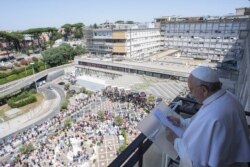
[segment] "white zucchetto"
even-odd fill
[[[219,80],[219,78],[216,71],[208,67],[200,66],[196,68],[191,72],[192,76],[193,76],[198,79],[202,81],[213,83],[217,82],[221,82]]]

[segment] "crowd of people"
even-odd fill
[[[30,128],[12,135],[5,139],[0,145],[0,166],[4,166],[9,164],[15,166],[77,166],[86,162],[89,163],[92,159],[98,155],[96,146],[103,144],[103,140],[106,135],[115,137],[121,135],[123,130],[126,130],[129,136],[133,136],[135,137],[139,134],[136,128],[137,122],[144,118],[146,114],[142,108],[138,108],[140,103],[134,99],[141,100],[135,96],[125,101],[114,101],[113,97],[109,96],[104,89],[104,92],[95,93],[84,98],[78,98],[76,95],[71,98],[67,109],[62,111],[57,115],[45,121],[41,124],[34,125]],[[31,143],[34,149],[28,153],[24,153],[20,152],[20,148]],[[118,116],[123,120],[121,125],[114,124],[114,120]],[[98,112],[103,111],[104,115],[104,120],[100,120]],[[66,118],[71,120],[71,126],[66,126],[65,122]]]

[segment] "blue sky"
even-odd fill
[[[221,15],[225,15],[229,13],[235,13],[235,8],[244,7],[250,7],[250,0],[0,0],[0,30],[24,30],[29,28],[48,27],[60,27],[67,23],[73,24],[76,23],[81,22],[87,25],[98,23],[98,24],[107,21],[113,22],[119,20],[123,20],[127,21],[129,20],[141,22],[148,22],[153,21],[154,18],[162,16],[181,15],[179,16]]]

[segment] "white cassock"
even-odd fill
[[[248,124],[247,126],[246,118],[241,105],[235,97],[235,96],[230,93],[226,91],[221,89],[206,99],[203,103],[203,105],[196,115],[192,119],[182,120],[181,123],[184,127],[187,127],[182,137],[183,138],[177,138],[174,145],[176,150],[181,158],[181,164],[186,167],[191,166],[196,167],[204,167],[208,166],[215,167],[226,167],[236,162],[250,162],[250,142]]]

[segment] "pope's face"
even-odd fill
[[[188,79],[188,88],[189,86],[191,96],[193,96],[196,101],[201,104],[203,104],[201,103],[205,100],[206,96],[206,92],[204,92],[204,90],[203,86],[199,85],[196,85],[195,80],[191,74]]]

